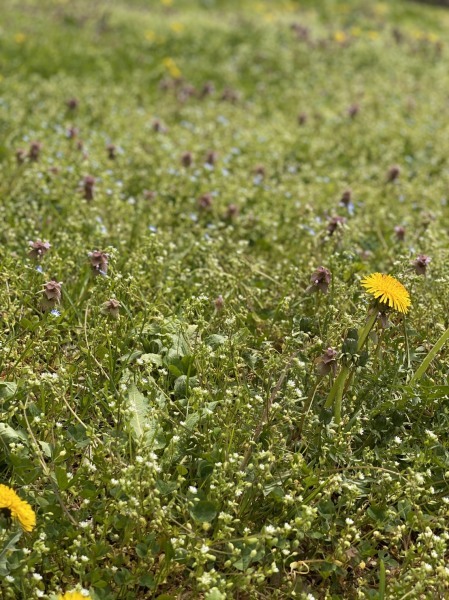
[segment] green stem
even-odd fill
[[[422,362],[420,366],[416,371],[409,383],[412,385],[413,384],[420,380],[430,365],[430,364],[445,344],[449,339],[449,327],[439,339],[432,348]]]
[[[380,559],[379,564],[379,592],[378,596],[379,600],[383,600],[385,599],[386,587],[386,572],[384,560]]]
[[[340,425],[341,419],[341,414],[343,394],[346,380],[350,373],[350,367],[344,366],[341,371],[339,375],[342,375],[341,380],[339,377],[339,380],[335,395],[334,406],[334,418],[336,423]]]
[[[378,315],[378,309],[373,309],[362,331],[359,335],[357,349],[358,353],[362,349],[367,338],[371,330],[374,325]]]
[[[345,383],[350,373],[350,368],[347,366],[343,366],[330,391],[324,407],[329,409],[333,404],[334,408],[334,418],[336,423],[340,425],[341,419],[341,415],[342,401]],[[359,334],[358,338],[357,351],[358,352],[362,349],[377,318],[378,313],[377,309],[373,309],[369,315],[366,324]]]

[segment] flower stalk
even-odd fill
[[[410,296],[404,286],[396,279],[392,276],[376,272],[364,278],[361,282],[366,291],[374,297],[374,304],[372,308],[369,312],[367,321],[362,330],[358,333],[355,354],[360,354],[370,332],[373,327],[380,312],[384,314],[387,309],[392,309],[406,315],[411,304]],[[347,381],[351,373],[351,367],[344,363],[341,370],[333,384],[326,401],[325,408],[334,407],[334,419],[338,425],[341,421],[341,416],[342,400],[345,388],[349,387],[351,381]]]
[[[350,366],[344,365],[336,379],[330,391],[325,404],[325,408],[330,408],[333,404],[334,408],[334,419],[338,425],[341,421],[341,416],[342,400],[346,382],[351,372]],[[362,330],[359,333],[357,347],[357,354],[361,351],[368,337],[368,336],[376,321],[378,314],[377,308],[373,308],[368,314],[368,318],[366,323]]]

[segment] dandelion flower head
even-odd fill
[[[14,490],[5,485],[0,484],[0,509],[5,509],[9,510],[11,517],[19,522],[22,528],[26,531],[31,532],[36,524],[36,515],[30,504],[19,497]]]
[[[376,272],[362,279],[361,284],[365,288],[368,293],[372,294],[379,303],[384,304],[393,309],[404,314],[408,312],[411,302],[409,294],[404,286],[396,279],[392,276]]]
[[[76,590],[71,591],[67,592],[63,595],[58,595],[58,600],[90,600],[91,596],[90,595],[86,595]]]

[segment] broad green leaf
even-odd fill
[[[73,479],[69,479],[66,468],[65,466],[55,466],[55,475],[57,484],[60,490],[64,491],[68,489],[72,483]]]
[[[7,559],[8,553],[16,551],[15,545],[18,542],[22,535],[22,530],[17,531],[19,532],[13,534],[4,546],[0,554],[0,576],[6,576],[9,574],[9,570],[7,567]]]
[[[134,383],[130,385],[128,392],[128,407],[132,415],[130,422],[133,434],[136,440],[142,439],[145,434],[145,430],[148,423],[149,402],[147,398],[139,391]]]
[[[47,458],[51,458],[52,456],[52,452],[50,444],[44,441],[39,441],[39,445],[40,445],[44,454]]]
[[[130,424],[133,436],[138,441],[144,441],[156,449],[166,447],[166,442],[165,437],[156,418],[150,417],[150,403],[147,397],[142,394],[133,382],[128,389],[128,406],[132,414]]]
[[[162,366],[163,362],[162,361],[162,357],[158,354],[150,353],[146,353],[141,356],[139,359],[145,363],[149,363],[154,364],[157,366]]]
[[[17,389],[17,384],[13,382],[0,382],[0,400],[6,400],[11,398],[16,393]]]
[[[227,337],[222,335],[216,334],[212,334],[206,338],[205,343],[213,349],[214,349],[222,345],[226,342],[227,338]]]
[[[194,412],[194,413],[189,414],[186,419],[184,424],[185,428],[191,431],[192,431],[200,419],[200,416],[198,412]]]
[[[216,505],[210,501],[200,501],[193,506],[190,510],[190,514],[196,521],[201,522],[211,522],[216,516],[218,512]]]
[[[178,485],[176,481],[169,481],[157,480],[156,483],[156,487],[162,496],[166,495],[172,492],[176,489]]]
[[[22,442],[27,443],[28,441],[27,435],[23,431],[14,429],[6,423],[0,423],[0,438],[3,442],[7,444],[10,442],[16,442],[18,441]]]

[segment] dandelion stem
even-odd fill
[[[445,344],[449,339],[449,327],[438,340],[430,351],[424,359],[419,367],[414,374],[409,383],[413,384],[419,381],[426,371],[430,365],[430,364]]]
[[[385,564],[382,558],[379,562],[379,600],[383,600],[385,599],[386,587],[386,573]]]
[[[334,408],[334,419],[338,425],[341,421],[341,414],[342,400],[345,387],[345,383],[351,371],[349,366],[344,365],[336,379],[330,391],[324,407],[329,409],[333,404]],[[374,308],[369,314],[365,325],[359,334],[358,338],[357,351],[358,353],[362,349],[377,318],[378,310]]]
[[[363,347],[368,336],[377,318],[378,312],[377,308],[373,309],[361,333],[359,333],[357,351],[360,351]]]

